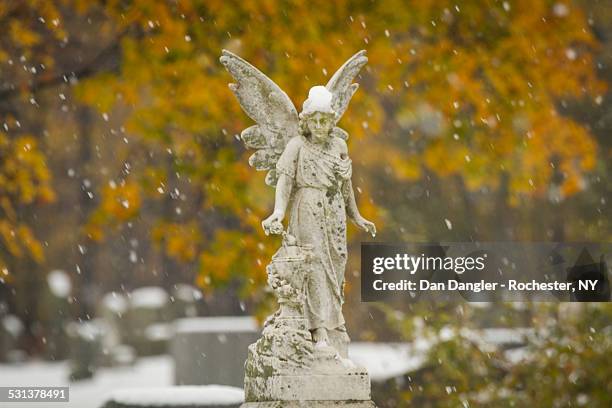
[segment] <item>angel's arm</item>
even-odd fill
[[[341,186],[341,191],[345,204],[345,206],[348,217],[354,221],[357,221],[361,216],[357,206],[353,189],[352,184],[351,178],[350,177],[344,181]],[[334,138],[336,148],[341,157],[347,157],[348,153],[348,147],[345,141],[341,138]]]
[[[291,192],[293,187],[293,179],[285,174],[281,174],[277,182],[275,195],[275,199],[274,214],[279,217],[279,221],[282,221],[284,218],[290,197]]]
[[[359,212],[356,202],[353,189],[351,180],[349,179],[344,182],[342,187],[342,191],[345,201],[345,206],[347,210],[347,214],[349,218],[353,220],[356,225],[365,231],[369,233],[374,237],[376,234],[376,227],[374,223],[364,218]]]
[[[274,211],[269,217],[262,221],[262,226],[266,235],[271,234],[278,234],[282,232],[282,224],[288,204],[293,186],[293,178],[292,178],[286,174],[281,173],[277,181],[276,187]]]
[[[351,179],[350,177],[344,181],[341,187],[341,192],[344,199],[347,216],[359,227],[369,233],[374,237],[376,233],[376,228],[374,223],[364,218],[360,213],[357,205]],[[336,139],[339,143],[339,148],[341,156],[348,154],[348,149],[343,139]]]
[[[356,202],[353,188],[351,179],[347,179],[343,184],[342,188],[342,192],[345,203],[345,207],[349,218],[355,221],[361,218]]]

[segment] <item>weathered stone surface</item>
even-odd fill
[[[364,368],[355,366],[350,360],[341,357],[336,350],[329,346],[315,348],[311,354],[310,359],[307,365],[298,365],[279,370],[271,365],[267,371],[249,372],[247,365],[247,375],[245,379],[245,401],[306,400],[370,400],[370,380],[367,372]],[[247,360],[247,364],[254,362],[251,354]]]
[[[332,330],[328,332],[329,342],[332,347],[336,349],[342,358],[348,358],[348,346],[350,342],[350,338],[345,330],[341,330],[335,329],[337,330]]]
[[[344,301],[344,273],[347,260],[346,222],[349,217],[360,227],[375,236],[375,225],[361,216],[357,207],[351,182],[352,168],[346,144],[347,133],[336,127],[358,85],[351,83],[366,62],[365,51],[361,51],[348,60],[332,77],[326,86],[316,86],[311,89],[299,115],[288,97],[273,81],[243,59],[225,50],[220,61],[239,83],[230,85],[244,110],[258,124],[243,132],[242,137],[247,147],[257,149],[248,162],[258,170],[270,170],[266,181],[276,186],[274,213],[261,223],[266,234],[283,234],[283,244],[267,267],[269,285],[277,296],[281,308],[266,322],[261,338],[249,347],[245,368],[245,401],[250,402],[277,404],[269,407],[337,406],[345,401],[362,401],[359,406],[370,406],[370,379],[365,369],[357,367],[348,358],[347,348],[350,340],[346,331],[342,308]],[[277,401],[307,401],[309,405],[284,405]],[[289,225],[286,232],[282,222],[290,207]],[[326,401],[323,405],[311,405],[315,400]]]
[[[252,400],[255,396],[260,401],[273,401],[277,400],[288,401],[317,400],[370,400],[370,381],[367,373],[353,372],[355,373],[328,375],[315,375],[311,374],[299,375],[269,376],[265,378],[251,379],[252,382],[258,380],[262,382],[254,390],[265,390],[266,395],[260,393],[254,396],[252,390],[245,389],[246,400]]]

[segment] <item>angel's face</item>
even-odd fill
[[[306,124],[312,136],[316,140],[324,140],[328,138],[330,134],[330,132],[334,125],[334,114],[330,113],[322,112],[315,112],[305,117]]]

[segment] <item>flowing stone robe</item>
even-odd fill
[[[276,169],[279,174],[285,174],[294,180],[290,203],[290,214],[288,233],[295,236],[299,245],[311,244],[313,248],[314,260],[312,269],[309,273],[306,290],[305,312],[309,329],[324,328],[331,330],[339,328],[345,323],[342,313],[342,305],[344,301],[344,275],[347,258],[346,229],[347,218],[342,188],[344,182],[350,179],[352,172],[351,159],[338,147],[345,141],[333,136],[327,145],[313,143],[302,134],[291,139],[277,162]]]

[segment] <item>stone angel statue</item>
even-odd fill
[[[342,65],[325,86],[312,87],[299,115],[289,97],[269,78],[249,63],[229,51],[223,50],[220,60],[238,83],[229,85],[246,114],[257,123],[242,132],[241,137],[247,147],[256,150],[248,162],[258,170],[267,170],[266,183],[276,187],[274,211],[262,224],[265,234],[284,234],[282,222],[289,208],[290,213],[286,235],[301,245],[312,246],[313,263],[305,290],[304,312],[315,346],[328,346],[328,331],[345,332],[345,322],[342,314],[344,275],[347,258],[346,223],[348,217],[358,226],[374,236],[376,232],[375,224],[362,217],[357,206],[351,181],[352,167],[347,148],[348,133],[336,126],[358,86],[353,80],[367,61],[364,51],[358,52]]]

